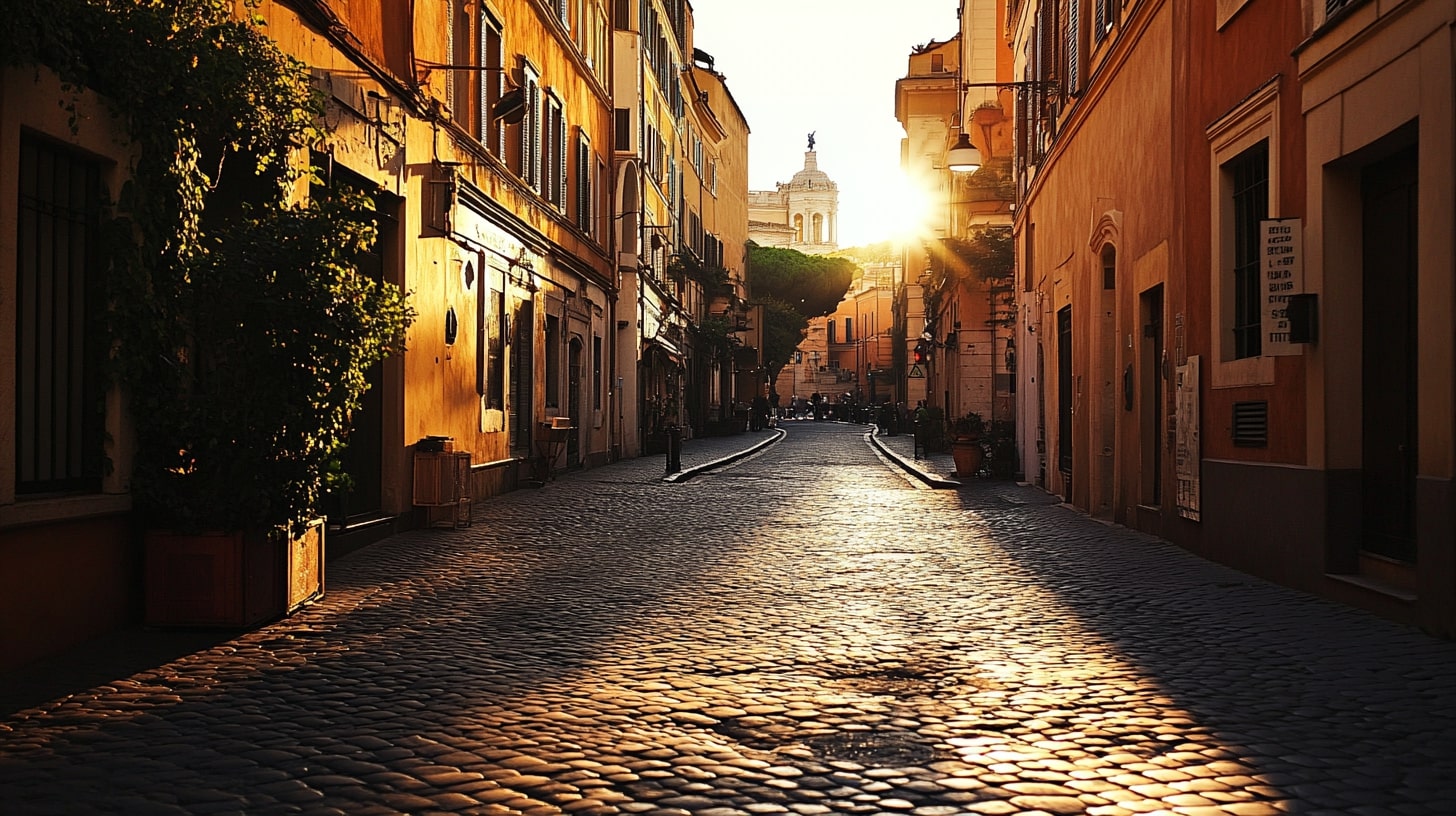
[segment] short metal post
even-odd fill
[[[667,445],[666,472],[670,474],[679,472],[681,468],[680,461],[682,436],[680,427],[674,425],[667,428]]]

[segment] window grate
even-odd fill
[[[1227,167],[1232,183],[1234,246],[1233,270],[1235,359],[1258,356],[1261,352],[1261,326],[1263,302],[1260,289],[1260,224],[1268,215],[1269,146],[1267,140],[1258,143],[1234,159]]]
[[[1268,442],[1268,401],[1234,402],[1232,429],[1234,445],[1242,447],[1266,447]]]
[[[103,348],[95,324],[101,285],[95,250],[102,193],[99,165],[52,143],[23,134],[20,145],[17,213],[15,327],[15,490],[19,495],[63,491],[94,491],[100,487],[104,432]]]

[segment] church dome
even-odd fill
[[[788,185],[791,190],[807,190],[830,191],[837,190],[837,186],[826,173],[818,169],[816,151],[806,151],[804,168],[794,175]]]

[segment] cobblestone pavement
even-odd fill
[[[331,563],[326,599],[291,618],[146,671],[0,718],[0,813],[471,813],[683,815],[894,813],[918,814],[1456,814],[1456,645],[1199,560],[1161,541],[1081,517],[1039,491],[1009,483],[973,481],[951,490],[928,490],[867,445],[863,426],[787,422],[783,440],[737,462],[668,484],[661,456],[587,471],[478,504],[471,529],[411,531]],[[683,452],[689,472],[705,464],[768,435],[696,441]]]

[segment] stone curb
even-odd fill
[[[866,439],[875,449],[895,463],[908,473],[934,489],[951,489],[961,487],[962,483],[957,480],[945,478],[925,470],[888,447],[879,440],[879,434],[877,429],[872,429],[866,433]]]
[[[675,473],[665,475],[661,481],[672,483],[682,482],[708,470],[726,465],[755,453],[777,442],[786,436],[786,431],[777,427],[770,429],[771,436],[745,449],[705,463],[685,468]]]

